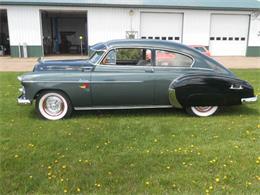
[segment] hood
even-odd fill
[[[86,59],[74,59],[72,60],[40,60],[39,59],[38,64],[36,64],[33,70],[34,71],[81,71],[83,67],[86,68],[91,68],[94,66]]]

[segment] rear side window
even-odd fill
[[[194,60],[190,57],[183,54],[178,53],[169,51],[160,50],[156,50],[156,66],[173,67],[189,67],[192,65],[193,61]]]

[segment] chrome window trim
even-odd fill
[[[102,64],[101,63],[109,52],[112,50],[117,49],[142,49],[159,50],[164,50],[177,53],[188,56],[189,57],[193,60],[193,63],[188,67],[177,66],[175,67],[165,67],[168,68],[193,68],[193,64],[194,65],[196,60],[195,59],[192,55],[182,52],[178,51],[174,49],[166,48],[155,47],[143,46],[134,46],[136,47],[130,46],[123,46],[125,47],[119,46],[115,46],[117,47],[112,47],[107,49],[107,51],[105,51],[103,55],[100,59],[95,65],[104,65]],[[131,67],[139,67],[141,66],[132,65],[128,65]],[[156,67],[156,65],[152,65],[152,67]],[[117,65],[112,65],[115,66],[119,66]],[[145,67],[147,67],[146,65]]]

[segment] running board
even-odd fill
[[[113,106],[97,107],[74,107],[75,110],[105,110],[122,109],[140,109],[157,108],[172,108],[172,105],[149,105],[147,106]]]

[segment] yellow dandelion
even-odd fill
[[[48,169],[51,169],[51,166],[48,166]]]
[[[31,179],[34,177],[31,175],[28,177]]]
[[[260,124],[259,125],[258,123],[257,128],[260,128]]]
[[[62,168],[65,169],[66,167],[66,165],[63,165]]]
[[[67,189],[64,189],[64,193],[67,193],[68,192]]]
[[[146,153],[149,153],[151,151],[147,150],[146,149]]]
[[[48,176],[52,175],[51,174],[51,172],[48,172]]]
[[[71,136],[71,133],[68,133],[69,136]]]
[[[145,184],[148,185],[151,183],[148,181],[146,181]]]
[[[17,158],[20,156],[16,154],[14,157]]]
[[[227,179],[227,176],[224,176],[223,179]]]
[[[257,159],[260,161],[260,155]]]
[[[53,179],[51,178],[53,177],[48,177],[49,180]]]
[[[207,189],[204,191],[207,193],[209,193],[209,190]]]
[[[83,162],[87,163],[90,161],[86,160]]]
[[[215,181],[218,182],[221,180],[217,177],[216,179],[215,177]]]
[[[79,192],[81,191],[79,187],[76,189],[78,193]]]
[[[240,147],[237,145],[233,146],[237,149]]]
[[[159,141],[156,139],[154,139],[155,144],[157,142]]]
[[[62,178],[59,180],[62,182],[65,180]]]
[[[101,187],[101,184],[97,183],[94,185],[97,187]]]
[[[212,190],[213,190],[213,186],[209,186],[209,189]]]
[[[58,163],[58,160],[56,160],[53,162]]]
[[[77,161],[82,162],[82,160],[80,159]]]
[[[260,162],[259,160],[256,160],[256,164],[259,164]]]
[[[170,166],[168,166],[165,168],[170,169]]]
[[[172,187],[175,188],[176,188],[176,184],[173,184]]]
[[[112,175],[112,171],[111,173],[109,170],[108,175]]]

